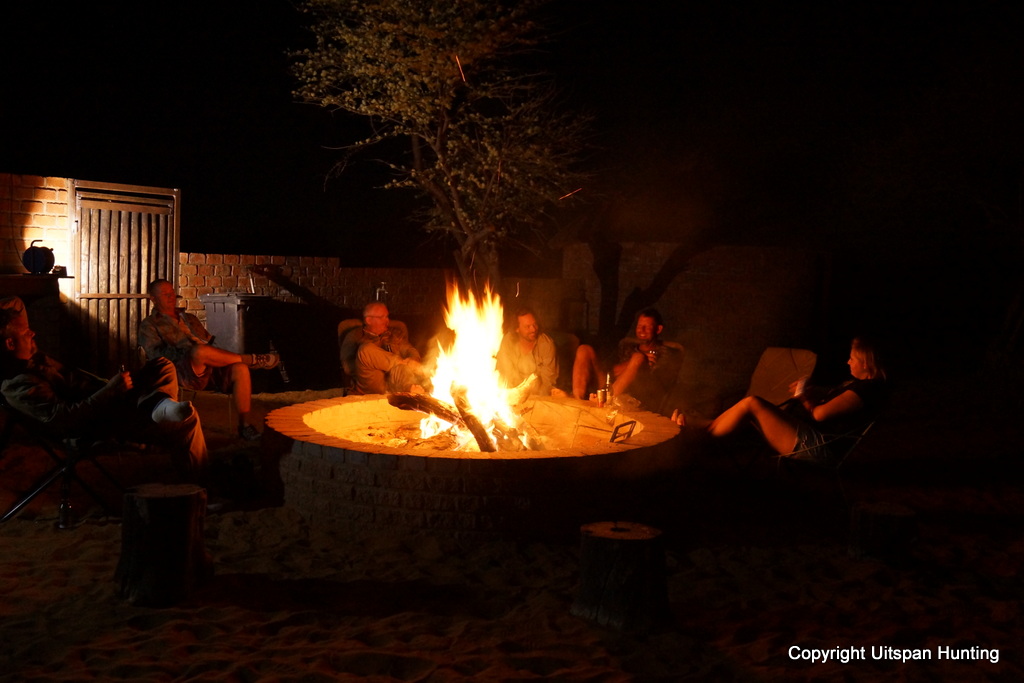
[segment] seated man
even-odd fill
[[[517,387],[533,373],[537,378],[527,395],[553,396],[565,396],[564,392],[554,387],[557,380],[559,371],[554,343],[550,336],[541,332],[534,313],[528,308],[522,307],[515,312],[517,327],[504,335],[496,357],[496,369],[508,388]]]
[[[402,392],[422,392],[425,378],[418,351],[409,343],[403,326],[392,325],[386,304],[373,302],[365,307],[363,313],[364,325],[349,332],[342,342],[341,354],[343,358],[355,358],[355,392],[363,394],[378,394]]]
[[[147,292],[153,303],[153,312],[139,324],[139,341],[148,359],[167,358],[175,365],[181,386],[194,390],[203,390],[211,385],[218,390],[232,395],[238,418],[238,434],[242,439],[255,440],[260,439],[260,432],[246,420],[251,408],[251,384],[250,369],[270,369],[278,366],[279,358],[277,354],[239,354],[214,346],[212,337],[196,316],[177,309],[177,295],[172,284],[164,279],[156,279],[148,286]]]
[[[683,351],[679,348],[667,345],[659,338],[664,328],[660,314],[655,308],[647,308],[638,313],[634,338],[623,339],[619,344],[617,356],[611,364],[612,386],[612,395],[617,396],[628,394],[637,399],[645,410],[661,412],[667,395],[674,386],[682,363]],[[598,363],[597,354],[592,346],[582,344],[577,351],[573,371],[573,393],[576,398],[585,399],[589,397],[589,388],[598,385],[603,386],[606,377]]]
[[[49,426],[57,435],[97,437],[122,436],[141,441],[166,441],[171,448],[174,465],[185,480],[206,486],[208,453],[198,414],[190,402],[176,402],[178,387],[174,366],[164,358],[150,361],[138,372],[121,372],[108,381],[66,366],[38,350],[24,305],[17,297],[0,300],[0,365],[3,374],[0,390],[11,407]]]

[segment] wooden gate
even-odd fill
[[[76,308],[82,339],[82,365],[105,377],[112,376],[123,365],[130,368],[137,364],[138,324],[149,312],[145,288],[152,279],[164,278],[177,285],[179,245],[179,214],[180,190],[74,180],[75,215],[73,248]]]

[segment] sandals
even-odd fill
[[[278,366],[280,362],[280,356],[276,353],[267,353],[263,354],[252,354],[252,360],[249,364],[250,369],[272,369]]]

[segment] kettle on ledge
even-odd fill
[[[33,240],[28,249],[23,253],[22,262],[25,268],[32,274],[39,275],[49,273],[53,267],[55,262],[55,257],[51,248],[46,247],[36,246],[36,243],[43,240]]]

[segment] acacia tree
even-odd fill
[[[573,166],[580,156],[588,122],[559,106],[558,95],[549,78],[527,67],[543,34],[531,16],[546,0],[303,0],[302,9],[311,15],[315,46],[296,53],[297,97],[322,106],[365,117],[372,123],[371,134],[348,146],[338,168],[343,168],[354,153],[393,140],[404,140],[401,151],[383,160],[395,174],[386,187],[415,189],[427,199],[424,226],[428,232],[442,232],[455,240],[455,261],[467,286],[499,281],[499,246],[523,242],[526,233],[551,227],[552,209],[568,202],[559,200],[579,188],[582,179]]]

